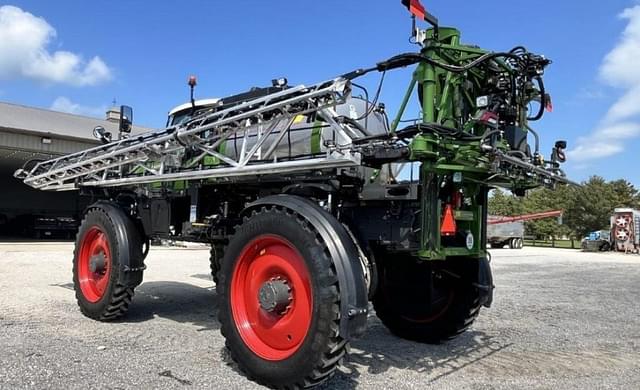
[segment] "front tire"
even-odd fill
[[[74,252],[73,267],[73,280],[76,299],[82,313],[88,317],[103,321],[113,320],[125,314],[128,309],[136,287],[119,283],[122,270],[121,257],[123,248],[128,248],[130,257],[142,258],[142,237],[132,223],[127,223],[124,227],[127,232],[128,245],[119,242],[115,224],[106,211],[95,207],[87,212],[81,224],[77,235]],[[138,279],[142,278],[142,270],[139,271]]]
[[[346,353],[347,343],[339,334],[340,298],[337,276],[326,245],[311,225],[298,215],[271,205],[254,212],[238,228],[227,246],[219,275],[219,289],[221,304],[219,315],[221,329],[231,356],[250,379],[274,388],[297,388],[313,386],[326,380],[332,375]]]
[[[465,331],[476,319],[482,305],[481,292],[474,284],[477,278],[479,259],[458,259],[443,261],[421,261],[409,255],[396,256],[390,261],[386,261],[381,271],[378,289],[372,301],[377,315],[384,325],[395,335],[402,338],[425,343],[436,344],[455,337]]]

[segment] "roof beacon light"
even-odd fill
[[[190,88],[190,100],[192,108],[191,113],[191,114],[195,113],[196,108],[194,96],[194,88],[197,84],[197,79],[195,75],[191,75],[188,79],[188,84]]]

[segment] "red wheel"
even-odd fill
[[[142,251],[143,241],[141,236],[133,223],[121,210],[113,208],[103,209],[97,206],[88,211],[82,221],[77,236],[73,264],[73,279],[77,302],[83,314],[91,318],[99,320],[112,320],[121,316],[127,311],[134,293],[134,289],[142,280],[142,269],[123,273],[123,259],[127,260],[127,264],[140,264],[144,255]],[[126,233],[118,235],[118,231]]]
[[[256,211],[237,228],[224,251],[217,288],[220,301],[219,318],[230,356],[249,377],[264,385],[276,388],[305,388],[322,382],[332,375],[346,353],[347,341],[340,335],[340,288],[333,261],[326,245],[312,226],[297,214],[273,206]]]
[[[94,226],[87,231],[82,239],[79,251],[78,276],[80,288],[85,298],[90,302],[94,303],[100,300],[103,296],[108,285],[112,267],[111,252],[109,248],[109,243],[106,234],[99,227]]]
[[[242,251],[236,263],[232,278],[230,296],[233,317],[240,335],[248,347],[257,355],[267,360],[278,361],[288,358],[299,349],[307,334],[311,323],[313,303],[312,288],[308,270],[302,257],[292,244],[282,237],[271,235],[261,235],[248,243]]]

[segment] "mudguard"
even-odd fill
[[[340,296],[341,300],[340,305],[341,316],[340,321],[340,335],[345,338],[353,338],[362,335],[366,328],[368,309],[368,292],[357,249],[353,241],[341,223],[332,215],[310,200],[295,195],[273,195],[258,200],[250,204],[243,210],[242,215],[247,215],[254,209],[267,205],[274,205],[289,209],[307,220],[321,236],[327,247],[334,263],[339,283]]]
[[[493,284],[492,272],[490,266],[489,260],[486,257],[478,259],[478,268],[477,283],[475,283],[475,287],[478,288],[480,294],[479,298],[482,305],[488,308],[491,306],[493,299],[493,292],[495,287]]]
[[[126,286],[133,287],[139,285],[142,281],[143,272],[146,267],[144,263],[143,242],[144,240],[132,217],[128,216],[125,212],[118,204],[107,201],[98,201],[87,208],[86,210],[99,209],[104,211],[112,222],[116,233],[116,243],[112,243],[118,247],[120,270],[118,279],[120,283]]]

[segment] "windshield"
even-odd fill
[[[183,123],[191,118],[191,108],[189,108],[189,109],[177,112],[169,116],[167,126],[173,126],[178,125]]]

